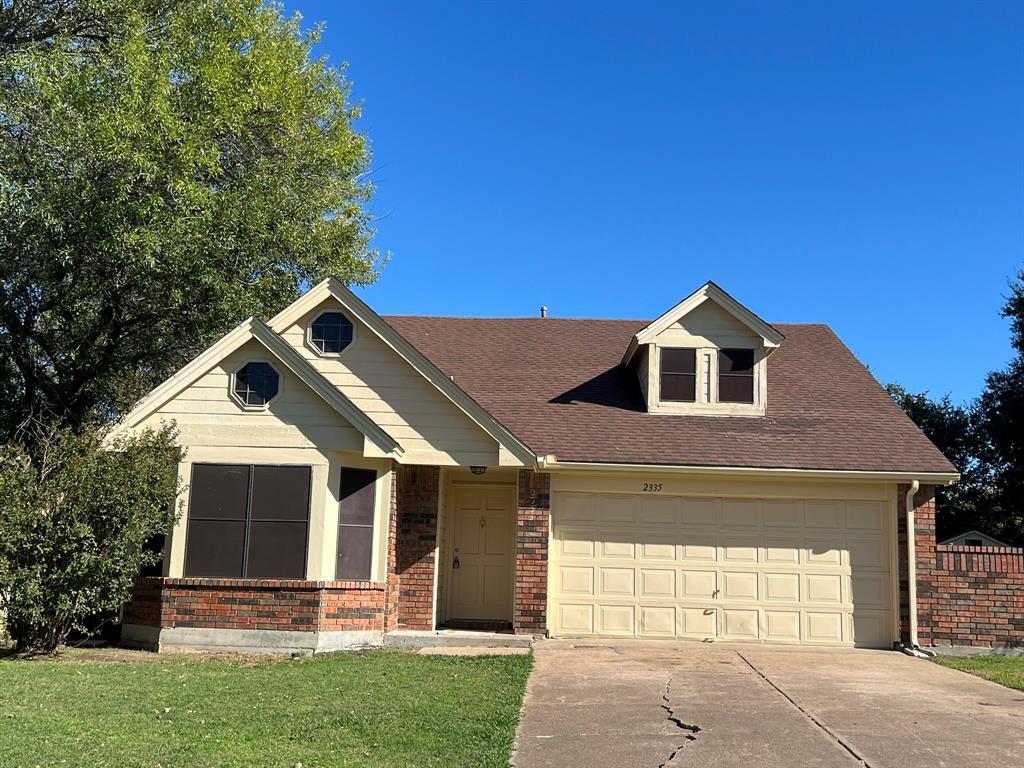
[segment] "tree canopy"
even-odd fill
[[[367,140],[353,128],[359,113],[342,72],[311,56],[319,30],[303,30],[300,19],[260,0],[0,0],[0,442],[24,437],[28,425],[43,423],[80,427],[85,421],[110,419],[198,351],[246,317],[271,315],[294,299],[303,286],[333,274],[350,283],[368,283],[377,277],[378,254],[371,250]]]
[[[948,396],[935,401],[925,393],[911,393],[897,385],[890,384],[888,389],[892,397],[961,472],[961,480],[952,486],[938,490],[937,537],[941,539],[973,529],[981,530],[1009,544],[1024,546],[1024,391],[1024,274],[1023,270],[1011,284],[1011,292],[1002,310],[1002,315],[1011,321],[1011,346],[1015,354],[1005,370],[992,372],[987,377],[985,389],[977,400],[967,405],[955,405]]]

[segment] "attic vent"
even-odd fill
[[[548,308],[545,306],[541,306],[540,309],[540,317],[542,318],[546,318],[548,313]]]

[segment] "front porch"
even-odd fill
[[[165,565],[165,576],[139,578],[132,603],[126,606],[121,640],[125,645],[155,649],[180,648],[310,653],[369,646],[421,647],[425,645],[516,645],[546,633],[549,476],[528,470],[493,468],[480,475],[463,468],[393,464],[384,486],[387,490],[385,535],[372,559],[383,567],[369,569],[374,579],[287,579],[191,577],[182,572],[184,541],[167,545],[180,554]],[[337,577],[344,566],[345,528],[343,511],[337,558],[320,558],[321,576]],[[308,551],[320,551],[337,528],[318,524],[314,516],[309,527]],[[327,574],[325,564],[338,562],[336,570]],[[339,488],[340,504],[344,508],[344,490]],[[316,472],[326,478],[335,472]]]

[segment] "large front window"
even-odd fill
[[[184,576],[218,578],[305,578],[306,568],[310,503],[311,467],[305,466],[194,464],[190,483]]]

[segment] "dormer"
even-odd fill
[[[708,282],[634,336],[622,360],[622,365],[636,372],[649,413],[734,416],[763,416],[768,408],[768,357],[784,340],[784,336],[712,282]]]

